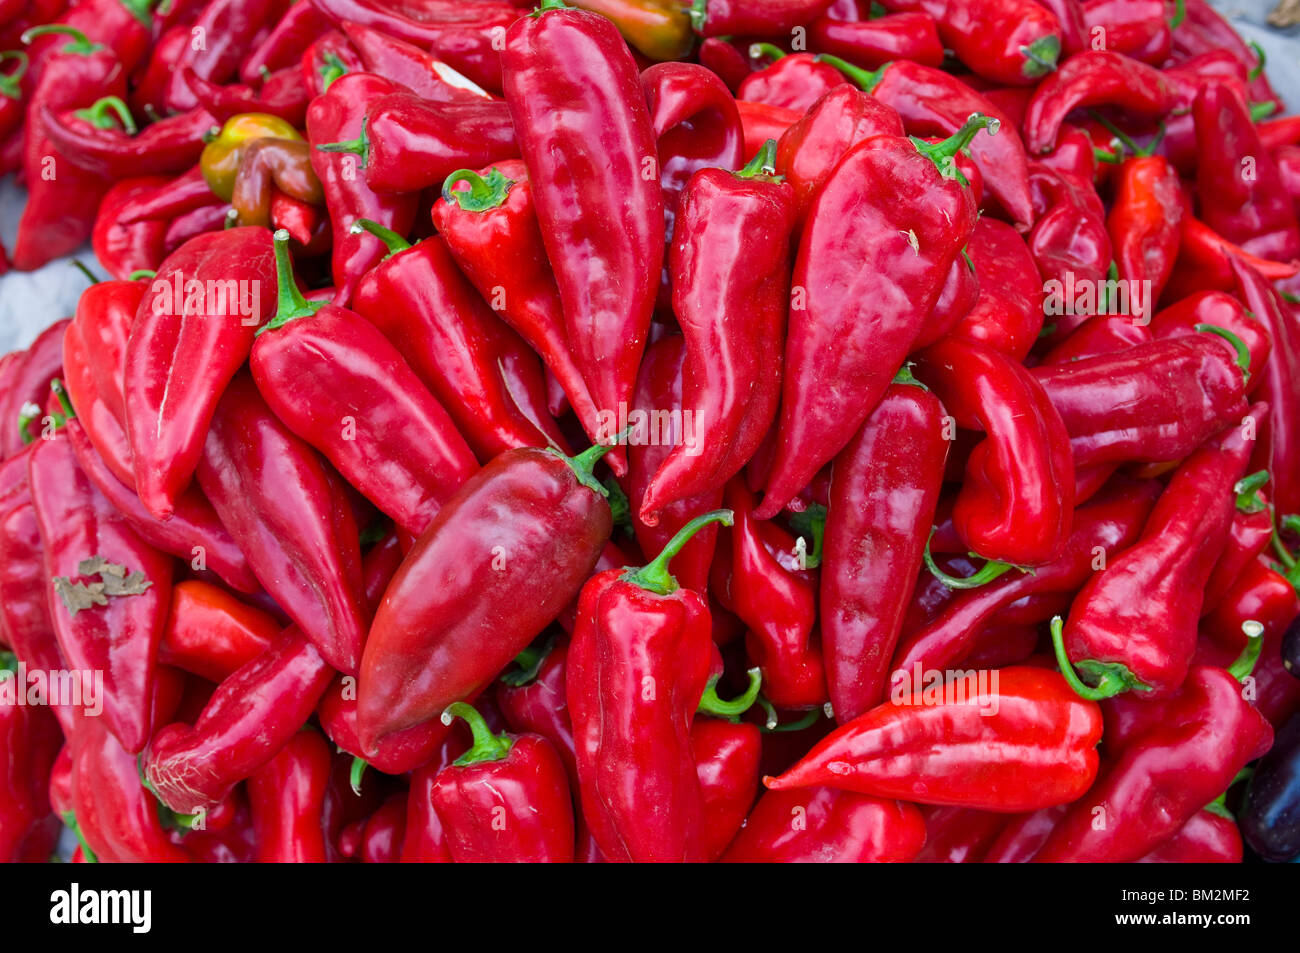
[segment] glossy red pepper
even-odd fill
[[[302,55],[299,65],[300,75],[310,94],[323,95],[338,79],[347,74],[364,72],[360,57],[346,36],[337,29],[329,29],[314,40]],[[400,85],[393,83],[393,91],[400,89]]]
[[[634,59],[611,22],[595,14],[567,9],[557,0],[543,0],[536,16],[522,17],[508,30],[501,58],[507,100],[529,177],[548,256],[555,271],[571,347],[598,410],[615,418],[631,399],[657,293],[664,250],[664,210],[659,178],[642,172],[657,153],[649,112]],[[572,175],[582,169],[582,187],[574,191]],[[606,438],[618,429],[609,426]]]
[[[905,60],[936,68],[943,65],[944,49],[934,18],[922,10],[888,15],[863,21],[839,21],[826,14],[809,24],[809,43],[816,52],[833,54],[865,69],[875,69],[890,61]]]
[[[736,34],[742,35],[773,36],[789,33],[790,29],[807,24],[826,11],[832,0],[693,0],[690,9],[692,25],[696,33],[704,37],[711,37]]]
[[[1240,768],[1266,751],[1274,736],[1267,722],[1241,695],[1241,684],[1223,668],[1193,667],[1177,694],[1161,704],[1160,721],[1132,742],[1112,760],[1094,786],[1061,819],[1034,858],[1035,862],[1125,862],[1139,859],[1173,834],[1228,787]],[[1106,824],[1097,824],[1098,811],[1106,818]]]
[[[937,299],[954,261],[969,238],[975,222],[975,202],[960,180],[945,177],[946,160],[990,122],[986,117],[973,117],[960,133],[939,147],[891,136],[875,136],[860,143],[845,155],[813,203],[800,242],[793,280],[790,316],[776,454],[765,496],[755,515],[762,519],[776,515],[847,442],[880,400]],[[900,190],[926,198],[910,206],[899,206],[895,198]],[[883,264],[863,269],[869,260]]]
[[[18,684],[15,656],[0,649],[0,692],[10,695],[0,705],[0,775],[4,780],[0,803],[0,858],[7,862],[46,862],[51,856],[58,834],[58,822],[52,817],[48,794],[51,771],[62,744],[59,724],[46,706],[18,703],[14,697],[15,691],[25,691],[27,686]]]
[[[311,163],[324,187],[333,233],[331,257],[333,282],[337,290],[333,303],[348,307],[358,281],[386,256],[384,242],[366,232],[354,233],[351,226],[360,218],[373,221],[402,235],[408,234],[414,224],[418,198],[413,195],[379,195],[369,190],[356,156],[323,152],[312,149]],[[342,76],[331,85],[328,91],[314,99],[307,112],[307,135],[311,143],[329,143],[361,135],[367,110],[379,98],[402,89],[398,84],[380,77],[362,73]]]
[[[991,127],[976,131],[975,137],[965,145],[983,177],[987,192],[997,201],[1018,226],[1028,226],[1034,219],[1028,186],[1028,159],[1015,122],[993,102],[950,74],[918,63],[899,61],[887,63],[873,72],[867,72],[835,58],[824,55],[820,58],[837,66],[856,84],[899,114],[909,134],[919,136],[953,136],[977,113],[997,121],[996,135]]]
[[[96,489],[77,462],[66,434],[57,432],[34,448],[28,461],[31,493],[42,536],[47,595],[58,643],[71,668],[80,673],[85,699],[101,688],[87,683],[92,673],[102,673],[103,719],[126,750],[136,753],[150,737],[149,707],[153,693],[154,659],[169,605],[172,575],[172,560],[145,544],[111,504]]]
[[[330,27],[330,21],[315,8],[314,4],[297,2],[290,5],[277,22],[266,31],[259,44],[248,52],[240,67],[239,78],[242,83],[255,87],[267,75],[298,64],[301,57],[310,44]]]
[[[273,258],[269,233],[262,229],[238,228],[195,238],[167,258],[141,302],[127,346],[125,380],[126,429],[133,453],[135,484],[144,505],[156,517],[166,519],[174,510],[174,500],[189,483],[200,456],[209,423],[226,384],[247,358],[257,326],[272,312]]]
[[[50,393],[52,380],[60,375],[63,358],[63,340],[70,323],[67,319],[53,323],[40,333],[28,348],[14,357],[11,367],[6,373],[7,381],[4,390],[0,392],[0,458],[7,459],[19,453],[24,446],[36,438],[37,433],[24,418],[31,417],[29,405],[43,406]]]
[[[826,92],[845,81],[843,76],[831,65],[820,62],[816,56],[807,52],[789,54],[770,43],[753,43],[749,49],[749,57],[756,62],[764,65],[744,79],[737,91],[737,99],[788,109],[802,113]]]
[[[159,662],[201,676],[217,685],[270,647],[282,629],[275,618],[267,613],[241,602],[219,587],[197,580],[185,580],[174,585],[168,618],[159,646]]]
[[[313,731],[301,731],[296,733],[272,759],[249,777],[247,787],[257,846],[255,861],[261,863],[324,863],[327,858],[322,816],[331,767],[330,749],[322,736]]]
[[[957,532],[971,549],[983,557],[1022,566],[1045,565],[1062,555],[1069,535],[1074,502],[1074,466],[1065,425],[1040,384],[1024,369],[986,345],[947,338],[918,355],[919,378],[931,386],[959,426],[983,430],[988,436],[972,451],[965,468],[966,479],[952,513]]]
[[[146,176],[138,178],[126,178],[116,183],[105,196],[100,206],[92,232],[91,239],[96,258],[114,278],[125,280],[138,271],[155,271],[166,257],[165,240],[168,222],[156,220],[143,220],[130,224],[121,224],[121,211],[138,202],[142,197],[153,194],[169,181],[164,177]]]
[[[1006,822],[1006,816],[995,813],[964,808],[940,807],[925,810],[926,845],[916,859],[916,863],[976,863],[981,861],[984,852],[998,835]]]
[[[1242,836],[1237,825],[1232,819],[1208,810],[1201,810],[1185,823],[1167,840],[1134,862],[1143,863],[1240,863],[1243,855]]]
[[[729,863],[818,862],[816,863],[910,862],[920,853],[926,838],[925,820],[916,806],[827,787],[811,787],[794,790],[765,792],[721,860]]]
[[[123,203],[117,220],[124,226],[151,219],[169,220],[175,217],[221,201],[211,190],[199,165],[195,165],[189,170],[160,185],[154,190],[134,195]]]
[[[600,435],[600,419],[569,345],[558,288],[546,256],[525,167],[521,160],[510,160],[476,173],[462,169],[448,177],[442,198],[433,205],[432,220],[453,259],[481,296],[541,357],[548,371],[557,379],[586,432],[594,442]],[[481,307],[470,299],[467,306],[473,314]]]
[[[1086,27],[1091,35],[1105,36],[1106,49],[1126,55],[1156,66],[1161,66],[1169,56],[1173,40],[1172,18],[1167,16],[1167,3],[1163,0],[1089,0],[1082,4]]]
[[[954,337],[983,343],[1017,360],[1024,360],[1036,341],[1044,320],[1044,291],[1033,256],[1024,240],[1013,227],[995,219],[981,217],[975,226],[967,250],[977,280],[978,296],[972,307],[950,332]]]
[[[162,101],[169,111],[191,110],[199,102],[184,78],[185,69],[190,69],[202,79],[222,84],[236,76],[254,38],[270,18],[279,16],[282,10],[276,0],[210,0],[189,29],[206,38],[203,43],[191,43],[180,53]]]
[[[249,565],[270,594],[335,668],[352,675],[357,672],[364,629],[358,532],[351,506],[340,484],[308,444],[300,440],[272,414],[248,374],[241,374],[232,381],[216,410],[198,469],[198,482],[240,548],[248,555]]]
[[[224,680],[211,697],[193,726],[175,722],[157,730],[142,758],[141,771],[160,801],[172,809],[186,814],[221,801],[236,784],[252,776],[274,758],[306,722],[334,672],[296,628],[290,627],[265,651]]]
[[[221,86],[202,79],[185,66],[185,80],[199,101],[201,110],[215,119],[217,124],[223,123],[233,116],[246,113],[258,113],[274,115],[300,128],[305,120],[306,110],[313,96],[303,80],[301,70],[295,67],[288,67],[267,76],[258,89],[236,84]]]
[[[518,334],[496,316],[458,269],[442,238],[435,236],[409,247],[399,236],[376,229],[392,253],[358,282],[353,304],[357,313],[368,320],[405,356],[417,376],[446,410],[470,449],[484,462],[509,449],[526,446],[567,448],[565,441],[546,408],[545,381],[540,362]],[[474,469],[472,455],[449,448],[443,453],[449,464],[442,469],[459,480],[443,482],[452,491]]]
[[[703,831],[705,859],[712,862],[719,859],[745,823],[759,790],[761,734],[757,726],[746,722],[733,723],[719,718],[699,718],[691,725],[691,745],[703,800]]]
[[[1257,404],[1239,424],[1234,424],[1196,451],[1178,468],[1144,528],[1142,538],[1087,583],[1072,604],[1063,640],[1057,637],[1059,623],[1053,623],[1059,661],[1068,670],[1067,656],[1080,660],[1074,665],[1096,684],[1089,689],[1067,670],[1072,684],[1086,697],[1103,698],[1128,690],[1138,690],[1152,698],[1166,697],[1179,687],[1187,673],[1196,647],[1196,629],[1206,582],[1227,539],[1235,507],[1234,484],[1245,475],[1257,428],[1267,408]]]
[[[608,447],[598,446],[572,460],[555,451],[524,448],[502,453],[466,482],[443,507],[409,553],[380,603],[366,643],[358,689],[357,728],[364,751],[373,750],[384,735],[433,719],[451,702],[473,698],[560,613],[588,576],[613,528],[609,508],[591,470]],[[462,572],[464,566],[480,566],[480,572]]]
[[[474,745],[439,773],[429,794],[441,822],[453,862],[572,862],[575,842],[572,805],[565,769],[556,749],[541,735],[495,735],[472,706],[458,702],[449,706],[443,718],[465,717],[474,733]]]
[[[1107,220],[1120,278],[1129,281],[1150,281],[1150,301],[1157,301],[1173,269],[1181,235],[1180,227],[1183,210],[1181,190],[1178,173],[1168,161],[1157,155],[1129,158],[1119,168],[1115,199]]]
[[[878,704],[885,694],[886,680],[912,590],[906,582],[916,579],[938,498],[948,446],[943,437],[943,406],[931,393],[905,379],[892,385],[863,427],[833,464],[820,583],[821,630],[830,698],[837,722],[844,724]]]
[[[413,537],[423,532],[438,509],[478,467],[451,418],[381,331],[359,314],[340,307],[307,302],[296,287],[283,233],[277,233],[275,241],[279,275],[279,310],[259,333],[249,358],[253,377],[270,408],[296,435],[321,451],[350,483]],[[363,284],[358,308],[366,298]]]
[[[583,587],[577,624],[568,652],[566,695],[575,738],[582,810],[601,851],[610,862],[703,861],[703,800],[691,745],[690,725],[711,677],[714,655],[707,604],[699,593],[679,587],[666,566],[694,531],[710,522],[731,521],[727,511],[714,511],[689,523],[655,560],[642,569],[612,570],[596,575]]]
[[[962,681],[966,695],[958,697],[951,683],[916,685],[904,693],[895,688],[895,698],[833,731],[783,776],[763,779],[772,790],[828,785],[879,797],[897,797],[928,804],[959,806],[1005,812],[1028,811],[1076,800],[1087,791],[1097,774],[1098,756],[1095,749],[1103,728],[1098,706],[1075,695],[1061,675],[1039,668],[1011,667],[988,676],[986,686],[977,685],[973,673]]]
[[[794,191],[774,177],[775,143],[771,143],[739,173],[705,169],[692,177],[683,195],[670,260],[674,312],[683,333],[685,348],[681,412],[692,416],[691,441],[678,443],[660,464],[640,500],[639,518],[652,526],[665,505],[703,495],[723,485],[747,463],[774,422],[780,397],[781,356],[774,344],[781,339],[789,299],[788,268],[790,232],[794,224]]]
[[[1032,374],[1044,390],[1066,426],[1076,466],[1134,461],[1157,462],[1180,460],[1232,422],[1239,421],[1246,412],[1244,362],[1229,343],[1213,333],[1156,340],[1123,351],[1035,369]]]
[[[399,83],[427,101],[443,103],[476,103],[492,99],[491,95],[446,64],[420,47],[373,28],[345,21],[340,25],[359,56],[366,71]]]

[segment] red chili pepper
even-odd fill
[[[684,337],[673,335],[655,342],[647,349],[641,366],[629,419],[635,427],[629,439],[627,488],[633,527],[638,544],[643,552],[658,552],[684,526],[702,511],[722,506],[722,486],[662,507],[653,526],[645,522],[640,515],[645,494],[654,476],[676,447],[693,435],[687,432],[687,423],[694,429],[697,424],[682,415],[686,346]],[[717,537],[717,527],[706,526],[690,540],[676,559],[677,577],[685,587],[700,593],[707,592],[710,567],[714,560]]]
[[[41,531],[51,615],[60,646],[72,669],[81,672],[84,698],[101,687],[89,684],[91,673],[102,673],[103,716],[111,731],[129,752],[139,751],[150,737],[149,705],[153,690],[154,658],[169,604],[172,574],[171,560],[145,544],[94,486],[79,467],[66,434],[56,433],[33,449],[29,460],[31,493]]]
[[[199,102],[199,111],[208,113],[219,125],[234,116],[246,113],[262,113],[276,116],[296,126],[301,126],[305,120],[306,110],[313,96],[303,80],[301,72],[297,67],[289,67],[267,76],[259,89],[235,84],[222,86],[200,78],[188,67],[183,67],[183,73],[186,81]]]
[[[280,633],[281,627],[275,618],[267,613],[241,602],[220,588],[197,580],[178,582],[173,589],[169,614],[159,647],[159,662],[200,676],[218,684],[266,650]]]
[[[825,15],[809,24],[809,43],[816,52],[833,54],[865,69],[875,69],[890,61],[905,60],[936,68],[942,67],[944,57],[944,48],[933,17],[922,11],[886,15],[873,19],[853,22],[837,20]]]
[[[1107,222],[1120,278],[1132,282],[1150,281],[1150,301],[1157,301],[1171,273],[1178,253],[1183,202],[1178,173],[1168,161],[1158,156],[1140,156],[1126,160],[1119,168],[1115,198]],[[1163,9],[1163,0],[1155,4]]]
[[[903,638],[892,663],[891,684],[896,684],[904,677],[915,679],[918,672],[947,669],[966,662],[979,632],[996,614],[1030,595],[1073,593],[1095,572],[1099,552],[1110,560],[1136,542],[1159,493],[1159,484],[1149,481],[1119,482],[1077,510],[1065,554],[1052,565],[1039,567],[1031,574],[1004,571],[990,583],[991,570],[963,581],[945,574],[938,578],[947,585],[971,590],[958,592],[954,598],[934,610],[932,617],[922,619],[915,628],[905,625]],[[924,592],[918,582],[917,595]]]
[[[63,355],[63,339],[70,322],[66,319],[55,323],[39,334],[26,351],[14,358],[5,389],[0,394],[0,459],[12,458],[37,436],[24,421],[29,405],[40,405],[50,393],[52,380],[60,374]]]
[[[842,725],[878,704],[883,698],[887,676],[912,590],[905,582],[916,578],[938,497],[948,445],[943,438],[943,407],[934,396],[905,378],[890,387],[882,401],[833,465],[820,590],[821,628],[830,698],[836,719]]]
[[[994,197],[1017,225],[1027,225],[1034,221],[1028,180],[1028,160],[1015,123],[993,102],[950,74],[916,63],[900,61],[885,64],[873,72],[867,72],[835,58],[822,55],[821,60],[834,64],[854,82],[877,99],[897,111],[911,136],[956,135],[974,113],[997,121],[996,135],[993,126],[975,130],[974,138],[964,145],[983,176],[988,193]]]
[[[128,74],[134,73],[138,65],[143,61],[152,45],[150,0],[88,0],[73,4],[45,4],[38,1],[30,4],[33,13],[40,14],[40,7],[48,7],[45,17],[32,20],[25,32],[23,42],[28,44],[32,60],[33,84],[37,83],[56,58],[58,41],[47,34],[33,33],[43,25],[67,27],[85,34],[91,41],[109,48]]]
[[[368,188],[355,156],[322,152],[312,149],[311,163],[323,185],[333,230],[332,263],[333,282],[337,289],[334,303],[342,307],[349,306],[358,280],[385,257],[385,246],[379,239],[365,232],[353,233],[350,228],[359,219],[371,220],[402,235],[409,233],[415,220],[419,197],[412,195],[377,195]],[[359,135],[363,128],[366,112],[375,101],[402,88],[390,81],[367,73],[342,76],[312,102],[307,114],[307,138],[313,143],[338,141]]]
[[[690,8],[691,24],[698,35],[708,37],[739,34],[744,35],[771,36],[788,33],[791,29],[808,23],[825,12],[831,4],[831,0],[694,0]]]
[[[1207,82],[1193,105],[1197,131],[1197,190],[1200,200],[1200,218],[1218,233],[1253,254],[1276,260],[1288,260],[1300,254],[1300,227],[1273,158],[1260,141],[1243,96],[1226,82]]]
[[[814,862],[836,863],[909,862],[919,854],[925,842],[926,826],[920,811],[913,805],[826,787],[811,787],[797,790],[765,792],[721,860],[730,863]]]
[[[955,527],[965,543],[983,557],[1022,566],[1045,565],[1062,555],[1069,535],[1074,501],[1074,468],[1066,427],[1042,387],[1025,369],[985,345],[948,338],[918,355],[918,371],[960,426],[983,430],[988,436],[970,454],[965,470],[966,478],[953,512]]]
[[[733,93],[752,71],[750,62],[746,55],[729,40],[721,37],[712,37],[702,40],[696,52],[700,64],[718,76]]]
[[[951,331],[954,337],[983,343],[1016,360],[1023,361],[1035,343],[1042,328],[1044,317],[1044,290],[1033,256],[1025,241],[1014,228],[995,219],[981,218],[975,225],[967,250],[977,280],[978,299]],[[957,262],[953,267],[964,266],[964,262]]]
[[[810,205],[822,188],[843,155],[859,142],[877,135],[903,136],[902,120],[895,111],[870,95],[844,83],[828,92],[779,138],[775,167],[794,191],[798,221],[802,222]]]
[[[217,122],[213,115],[200,106],[154,122],[138,133],[124,102],[111,94],[97,100],[86,109],[56,111],[46,104],[40,110],[43,131],[54,148],[71,162],[89,173],[115,179],[136,175],[176,174],[191,166],[199,159],[204,147],[203,137]]]
[[[1069,366],[1074,362],[1102,356],[1114,356],[1151,343],[1153,339],[1152,333],[1146,326],[1135,323],[1131,316],[1098,314],[1089,317],[1042,357],[1039,367]],[[1096,470],[1086,465],[1076,468],[1076,487],[1080,472]],[[1192,330],[1189,325],[1189,333],[1199,333]]]
[[[277,233],[275,244],[279,275],[280,304],[277,313],[260,332],[249,359],[253,378],[272,411],[299,437],[322,452],[350,483],[413,537],[423,532],[438,509],[478,467],[450,417],[382,332],[359,314],[333,305],[307,302],[296,288],[283,233]],[[364,284],[358,302],[367,298]]]
[[[683,194],[670,260],[674,312],[683,332],[685,348],[681,408],[694,421],[689,443],[684,439],[663,459],[640,500],[639,519],[653,526],[663,506],[714,491],[736,474],[751,458],[774,421],[780,397],[780,356],[769,344],[781,338],[790,294],[787,276],[790,231],[794,223],[793,189],[774,178],[775,142],[770,143],[739,173],[704,169],[693,176]]]
[[[105,196],[99,208],[91,237],[96,258],[114,278],[125,280],[138,271],[157,269],[166,257],[164,245],[168,223],[160,220],[146,220],[124,225],[121,220],[123,209],[139,203],[143,197],[152,195],[169,182],[165,177],[146,176],[138,178],[126,178],[116,183]]]
[[[275,757],[249,777],[247,787],[257,845],[256,861],[262,863],[324,863],[327,859],[322,816],[331,767],[330,749],[322,736],[313,731],[300,731],[295,734]]]
[[[400,863],[452,863],[443,824],[433,807],[431,797],[432,789],[438,775],[444,767],[466,747],[456,734],[445,739],[443,754],[412,773],[407,801],[407,811],[403,841],[400,854]],[[455,753],[445,750],[454,747]]]
[[[598,446],[572,460],[555,451],[525,448],[504,452],[467,481],[443,507],[409,553],[380,604],[365,647],[358,692],[357,725],[363,750],[370,752],[385,735],[434,718],[451,702],[474,697],[559,614],[587,577],[612,529],[610,510],[590,471],[608,447]],[[460,571],[466,565],[483,567],[483,574]]]
[[[741,118],[744,137],[743,155],[756,155],[768,139],[780,139],[785,132],[799,120],[800,116],[798,112],[780,107],[737,100],[737,108]]]
[[[309,92],[313,95],[320,95],[328,91],[335,81],[347,74],[365,72],[360,57],[346,36],[338,30],[332,29],[320,35],[303,53],[299,66],[300,75]],[[403,88],[398,84],[394,83],[391,92]]]
[[[474,745],[437,775],[430,794],[434,808],[442,823],[448,849],[454,862],[572,862],[574,847],[573,814],[565,768],[553,745],[540,735],[495,735],[472,706],[458,702],[448,706],[443,722],[459,716],[467,720],[474,734]]]
[[[925,813],[926,840],[925,846],[916,859],[916,863],[976,863],[981,861],[984,852],[998,835],[1006,822],[1005,815],[965,808],[940,807],[927,809]]]
[[[1139,859],[1172,835],[1229,786],[1237,772],[1247,763],[1267,751],[1274,736],[1269,724],[1241,695],[1241,684],[1223,668],[1193,667],[1176,695],[1160,704],[1160,720],[1116,755],[1093,788],[1065,814],[1034,858],[1035,862],[1125,862]],[[1100,812],[1106,823],[1096,824]]]
[[[690,723],[708,687],[716,651],[712,644],[707,604],[699,593],[679,587],[666,566],[695,531],[712,522],[731,522],[728,511],[714,511],[690,522],[655,560],[642,569],[610,570],[591,578],[582,589],[578,622],[569,648],[566,693],[575,739],[582,809],[601,852],[612,862],[695,861],[704,860],[703,800],[691,746]]]
[[[7,862],[46,862],[50,857],[58,837],[58,822],[51,816],[48,795],[50,774],[62,742],[59,724],[45,706],[16,702],[14,693],[27,691],[27,685],[18,683],[16,657],[0,649],[0,672],[10,687],[10,697],[0,704],[0,764],[4,781],[0,802],[0,858]]]
[[[451,172],[466,166],[477,167],[517,156],[519,151],[508,107],[497,100],[450,104],[430,102],[411,92],[397,92],[370,103],[359,138],[340,142],[316,142],[316,150],[357,155],[369,188],[382,193],[407,193],[440,185]]]
[[[547,253],[556,274],[571,348],[596,405],[603,414],[615,416],[631,399],[658,288],[664,249],[664,210],[658,175],[645,174],[657,154],[654,132],[636,64],[612,23],[596,14],[563,8],[559,0],[543,0],[536,17],[521,17],[507,33],[502,59],[506,97],[529,175]],[[582,169],[581,189],[573,189],[573,172]]]
[[[276,756],[305,723],[335,673],[297,629],[290,627],[264,652],[223,680],[192,727],[178,722],[157,729],[142,758],[141,769],[157,798],[173,810],[189,813],[222,800],[237,783],[252,776]]]
[[[488,170],[459,170],[446,179],[443,197],[432,206],[433,222],[459,268],[491,306],[542,358],[548,370],[560,381],[588,436],[594,440],[600,436],[600,421],[569,348],[557,286],[544,249],[525,168],[521,160],[508,160]],[[482,306],[467,298],[469,313],[478,313]]]
[[[0,141],[6,140],[12,135],[18,135],[25,120],[25,114],[22,82],[29,65],[29,59],[26,53],[14,50],[0,51],[0,65],[11,61],[18,65],[0,72]]]
[[[176,71],[172,74],[162,100],[168,110],[178,112],[193,109],[199,101],[185,80],[185,70],[190,69],[202,79],[221,84],[235,77],[257,34],[270,19],[280,14],[276,0],[210,0],[191,27],[191,32],[205,37],[202,44],[188,44],[175,62]]]
[[[885,391],[938,297],[954,260],[969,239],[975,220],[975,204],[961,181],[945,177],[946,160],[991,122],[985,117],[973,117],[959,134],[937,147],[893,136],[877,136],[858,144],[845,155],[810,208],[795,267],[776,457],[757,518],[770,518],[790,501],[818,470],[846,445]],[[900,190],[926,199],[901,207],[895,198]],[[863,269],[863,261],[889,261],[886,267]]]
[[[364,630],[358,533],[353,513],[340,484],[308,444],[298,438],[275,417],[246,373],[232,380],[216,410],[197,471],[198,482],[247,558],[252,569],[269,593],[334,667],[347,674],[357,673]]]
[[[749,57],[758,63],[771,62],[746,77],[737,90],[737,99],[789,109],[802,113],[826,92],[845,81],[843,76],[833,66],[820,62],[811,52],[789,54],[770,43],[753,43],[749,49]]]
[[[269,234],[264,229],[240,228],[194,238],[163,263],[140,305],[127,348],[125,380],[126,429],[133,453],[136,488],[145,507],[162,520],[172,513],[175,499],[188,484],[201,455],[207,428],[225,386],[247,358],[256,328],[272,312],[273,302],[269,293],[274,281],[273,258]]]
[[[1173,34],[1165,0],[1089,0],[1082,4],[1086,27],[1090,34],[1104,36],[1107,49],[1159,67],[1165,62],[1172,48]]]
[[[757,726],[745,722],[733,723],[719,718],[700,718],[693,723],[691,729],[691,745],[703,800],[703,831],[705,858],[712,863],[720,858],[743,826],[758,793],[760,769],[761,734]]]
[[[1250,99],[1259,102],[1281,102],[1270,85],[1257,51],[1248,46],[1242,37],[1226,18],[1204,0],[1185,0],[1185,18],[1174,31],[1172,56],[1175,61],[1181,61],[1207,53],[1229,53],[1244,70],[1254,74],[1250,86]]]
[[[161,116],[167,113],[165,98],[168,88],[173,81],[182,55],[186,53],[192,40],[190,23],[186,22],[170,27],[161,33],[149,56],[147,65],[143,72],[135,78],[129,101],[133,111],[148,116]]]
[[[1147,854],[1133,861],[1139,863],[1241,863],[1243,854],[1242,836],[1234,820],[1208,810],[1201,810],[1190,819],[1172,836]]]
[[[1206,582],[1227,539],[1236,500],[1231,488],[1245,474],[1257,427],[1267,407],[1256,404],[1245,419],[1206,443],[1178,468],[1144,528],[1142,539],[1115,559],[1085,585],[1072,604],[1063,643],[1059,637],[1060,622],[1053,623],[1059,661],[1075,688],[1086,697],[1103,698],[1128,690],[1138,690],[1152,698],[1165,697],[1177,689],[1186,675],[1196,647],[1196,629]],[[1067,656],[1081,660],[1074,665],[1097,685],[1088,688],[1068,668]]]
[[[439,103],[480,103],[493,98],[455,70],[423,49],[376,29],[345,21],[340,25],[359,56],[366,71],[384,77],[409,89],[422,99]]]
[[[204,176],[200,166],[196,165],[189,170],[161,184],[154,190],[134,196],[123,204],[116,219],[124,226],[153,219],[171,220],[187,212],[220,203],[220,198],[213,193]]]
[[[502,85],[500,47],[500,33],[521,17],[519,11],[506,2],[484,2],[466,3],[461,0],[415,0],[398,8],[381,0],[311,0],[318,10],[335,23],[347,21],[376,29],[393,37],[429,49],[436,50],[444,61],[478,85],[492,92],[500,92]]]
[[[1175,300],[1205,290],[1231,291],[1237,287],[1232,262],[1234,258],[1248,265],[1271,282],[1292,277],[1300,271],[1300,261],[1274,262],[1249,254],[1185,212],[1183,218],[1179,257],[1165,293],[1166,300]]]
[[[883,4],[887,10],[902,12],[919,9],[929,13],[937,22],[940,38],[948,48],[952,49],[960,61],[984,79],[1004,85],[1032,85],[1056,68],[1061,49],[1061,27],[1055,16],[1033,0],[887,0]]]
[[[1245,359],[1217,335],[1207,333],[1152,341],[1124,351],[1033,370],[1033,374],[1066,425],[1076,466],[1134,461],[1159,462],[1180,460],[1228,425],[1241,419],[1248,407],[1245,397]]]
[[[1293,309],[1280,296],[1265,277],[1247,263],[1233,256],[1231,261],[1239,295],[1249,312],[1262,324],[1272,343],[1272,355],[1264,366],[1264,382],[1258,393],[1258,399],[1269,403],[1269,414],[1252,463],[1255,468],[1268,468],[1273,480],[1272,491],[1274,505],[1280,514],[1300,513],[1300,328]]]
[[[286,68],[298,66],[302,55],[311,44],[330,28],[330,22],[311,2],[290,4],[283,15],[265,34],[260,43],[247,54],[240,67],[239,78],[242,83],[254,87],[268,76]]]
[[[1013,667],[997,671],[997,685],[976,686],[974,676],[956,682],[966,688],[964,700],[953,695],[953,683],[933,685],[915,687],[832,732],[783,776],[763,780],[773,790],[828,785],[879,797],[897,797],[928,804],[960,806],[1004,812],[1028,811],[1076,800],[1091,786],[1099,765],[1095,746],[1102,734],[1102,718],[1096,704],[1077,697],[1061,676],[1041,668]]]

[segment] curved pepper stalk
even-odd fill
[[[1051,634],[1057,661],[1062,674],[1070,686],[1082,699],[1098,701],[1118,695],[1131,690],[1150,692],[1153,688],[1137,679],[1127,667],[1118,663],[1104,663],[1093,660],[1085,660],[1072,664],[1065,650],[1063,638],[1063,619],[1057,615],[1051,622]],[[1080,679],[1078,672],[1095,679],[1096,685],[1090,686]]]

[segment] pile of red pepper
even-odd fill
[[[0,1],[0,167],[28,188],[12,267],[37,268],[90,240],[107,277],[86,288],[73,315],[0,363],[0,859],[46,860],[66,825],[82,861],[1236,861],[1300,856],[1300,118],[1281,118],[1260,57],[1200,0],[544,0],[149,0]]]

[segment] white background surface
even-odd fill
[[[0,278],[0,354],[28,344],[44,328],[63,317],[71,315],[87,281],[65,258],[32,273],[11,272]],[[1300,25],[1280,32],[1265,25],[1265,18],[1277,0],[1212,0],[1212,4],[1228,15],[1244,38],[1256,40],[1265,48],[1268,56],[1267,72],[1275,88],[1285,101],[1288,113],[1300,112]],[[24,195],[9,179],[0,184],[0,239],[7,249],[12,249]],[[102,277],[108,277],[87,246],[78,256]]]

